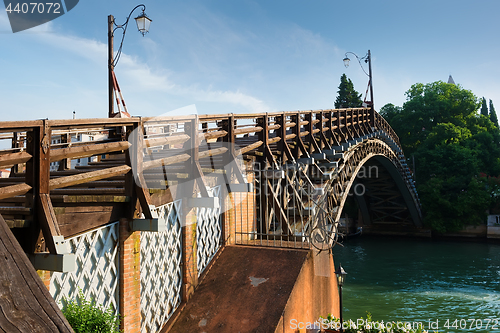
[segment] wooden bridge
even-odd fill
[[[48,120],[0,122],[0,138],[10,146],[0,151],[0,169],[10,169],[10,177],[0,179],[0,224],[4,220],[36,269],[65,272],[75,268],[75,252],[67,240],[118,221],[130,235],[141,230],[150,233],[174,230],[173,210],[179,224],[180,268],[183,278],[178,291],[186,301],[202,273],[224,244],[251,244],[279,247],[309,248],[314,247],[328,248],[335,245],[345,203],[355,199],[357,206],[357,225],[370,232],[401,232],[421,228],[420,206],[413,181],[397,136],[381,116],[370,108],[282,112],[259,114],[234,114],[155,118],[139,118]],[[167,316],[154,324],[161,327],[177,308],[180,300],[165,310]],[[127,305],[120,302],[117,306],[122,314]],[[165,206],[182,201],[167,212]],[[125,265],[124,255],[120,255],[120,265]]]

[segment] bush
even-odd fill
[[[116,315],[111,307],[104,309],[93,301],[86,300],[81,290],[79,294],[75,299],[70,300],[66,299],[62,300],[66,303],[62,311],[75,333],[120,333],[119,327],[120,321],[119,315]]]

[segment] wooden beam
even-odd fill
[[[234,131],[234,135],[248,134],[251,133],[257,133],[263,130],[263,127],[259,126],[255,126],[257,127],[243,128],[235,129]]]
[[[189,140],[189,136],[185,134],[180,134],[182,135],[175,135],[163,137],[146,139],[144,141],[145,146],[149,148],[150,147],[161,146],[165,145],[178,144],[183,143]]]
[[[263,145],[263,141],[260,140],[258,141],[240,149],[235,152],[236,156],[241,155],[258,148],[262,145]]]
[[[213,139],[221,137],[225,137],[228,133],[228,132],[224,130],[220,130],[218,131],[214,131],[210,132],[202,133],[199,134],[200,137],[204,137],[205,140]]]
[[[69,246],[61,235],[54,210],[50,199],[50,195],[46,193],[39,193],[38,207],[37,208],[39,221],[44,237],[46,246],[51,254],[58,254],[69,253]]]
[[[201,159],[209,157],[214,156],[220,155],[226,153],[228,150],[228,148],[224,147],[220,147],[222,148],[211,149],[199,152],[198,154],[198,158]]]
[[[58,170],[60,171],[67,170],[71,169],[71,159],[69,158],[63,158],[59,163]],[[70,144],[71,142],[71,134],[67,132],[68,133],[61,134],[61,142],[66,144]],[[51,153],[51,157],[52,159],[52,155]]]
[[[173,164],[184,162],[190,159],[192,157],[188,154],[181,154],[175,156],[163,158],[145,162],[143,162],[143,169],[145,170],[157,167],[170,165]]]
[[[121,175],[128,173],[131,169],[131,167],[126,165],[115,167],[110,168],[78,174],[70,176],[56,178],[49,180],[49,186],[50,190],[76,185],[93,181],[109,178]]]
[[[12,166],[16,164],[24,163],[31,159],[32,155],[25,151],[21,152],[4,154],[0,155],[0,168],[6,168]]]
[[[179,135],[175,135],[163,137],[146,139],[144,141],[146,146],[149,147],[178,144],[184,143],[190,139],[189,135],[185,134],[181,134]],[[221,130],[219,131],[215,131],[203,133],[198,134],[198,140],[208,140],[226,136],[228,131]]]
[[[130,145],[129,141],[121,141],[117,142],[98,144],[91,144],[84,146],[56,149],[51,150],[50,158],[50,162],[53,162],[65,159],[69,159],[89,157],[94,155],[107,154],[112,152],[125,150],[129,149]]]
[[[2,297],[0,303],[0,332],[52,332],[69,333],[74,332],[46,287],[31,264],[16,238],[0,215],[0,255],[2,262],[0,273],[0,293]]]
[[[287,130],[286,123],[286,115],[283,113],[284,114],[279,117],[277,117],[277,121],[280,126],[280,130],[279,135],[285,139],[281,141],[279,145],[279,149],[285,153],[285,156],[282,156],[282,164],[285,164],[287,160],[294,162],[295,160],[288,145],[286,141],[288,138],[287,139],[286,128]],[[291,134],[291,136],[295,137],[295,134]]]
[[[0,199],[4,199],[16,196],[23,195],[32,189],[30,185],[23,183],[24,184],[20,184],[8,186],[0,188]]]

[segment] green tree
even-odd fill
[[[352,82],[344,73],[341,77],[341,82],[338,88],[338,94],[335,103],[335,108],[344,108],[361,107],[362,105],[361,94],[354,90],[354,87]]]
[[[482,103],[480,113],[485,116],[488,117],[488,107],[486,101],[486,100],[483,96],[482,101]]]
[[[379,114],[383,117],[390,123],[396,117],[401,113],[402,109],[401,107],[393,105],[392,103],[389,103],[385,105],[379,110]]]
[[[490,115],[490,120],[495,124],[498,129],[499,125],[498,120],[495,109],[494,108],[492,100],[490,98],[489,102],[489,106],[490,108],[489,113],[490,111],[489,117]]]
[[[404,104],[399,115],[395,117],[389,122],[399,136],[405,152],[412,154],[426,138],[436,125],[440,123],[449,123],[459,126],[465,126],[468,118],[472,117],[476,117],[479,106],[478,98],[471,92],[462,88],[458,85],[445,83],[441,81],[425,84],[420,83],[412,85],[406,93],[407,100]]]
[[[415,156],[416,174],[418,175],[417,188],[423,207],[425,223],[435,230],[442,232],[456,230],[468,224],[477,224],[484,221],[486,209],[500,201],[500,188],[497,176],[500,175],[500,131],[491,119],[491,104],[490,117],[486,117],[482,112],[478,114],[481,105],[485,105],[485,99],[481,101],[470,91],[459,86],[438,81],[433,83],[413,85],[406,93],[407,100],[401,108],[390,104],[381,108],[381,113],[397,133],[406,154]]]

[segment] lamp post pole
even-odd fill
[[[108,15],[108,104],[109,102],[108,111],[108,117],[110,118],[114,116],[114,97],[115,83],[114,85],[115,78],[113,73],[121,54],[124,39],[129,20],[133,12],[138,8],[142,7],[142,14],[141,14],[135,18],[138,30],[143,36],[148,32],[150,24],[152,21],[145,13],[146,8],[144,4],[140,4],[133,8],[126,20],[124,24],[118,25],[116,23],[113,15]],[[114,34],[117,29],[121,29],[123,30],[121,42],[115,58],[114,51]]]
[[[345,57],[343,60],[344,62],[345,67],[348,67],[349,65],[350,60],[347,56],[348,53],[354,55],[357,59],[363,71],[369,78],[370,98],[371,98],[370,107],[371,111],[370,116],[370,122],[372,127],[376,126],[375,125],[374,99],[373,94],[372,68],[371,67],[371,53],[369,49],[368,52],[364,57],[360,58],[354,53],[352,52],[346,52]],[[368,64],[368,72],[367,74],[361,63],[361,60],[364,60],[366,64],[367,62]]]
[[[342,289],[342,285],[340,285],[339,288],[339,297],[340,315],[340,322],[341,326],[340,328],[340,332],[343,332],[343,306]]]
[[[368,52],[368,56],[369,74],[370,86],[371,106],[371,111],[370,116],[372,124],[372,125],[374,128],[375,120],[374,104],[373,87],[372,75],[371,58],[371,53],[369,49]]]
[[[341,265],[340,264],[338,269],[335,273],[336,275],[339,288],[339,293],[340,319],[340,332],[343,332],[343,309],[342,288],[347,274]]]
[[[113,61],[114,63],[114,46],[113,42],[114,38],[114,19],[113,15],[109,15],[108,18],[108,104],[108,116],[109,118],[113,117],[114,111],[114,87],[112,73],[114,69]]]

